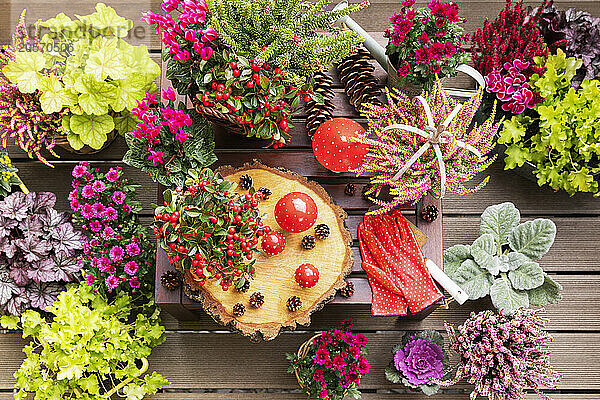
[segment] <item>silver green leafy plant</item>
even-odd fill
[[[58,113],[62,116],[62,127],[72,148],[79,151],[85,144],[97,150],[103,147],[110,133],[116,131],[121,134],[131,131],[138,121],[131,112],[145,96],[147,92],[156,92],[155,80],[160,73],[160,66],[150,59],[146,45],[132,46],[123,39],[132,27],[132,21],[119,16],[111,7],[98,3],[94,13],[72,19],[63,13],[39,24],[51,31],[46,35],[32,39],[31,44],[15,50],[13,56],[2,69],[2,74],[23,93],[38,94],[42,112],[47,115]]]
[[[560,292],[563,288],[545,273],[537,261],[550,250],[556,235],[556,226],[551,220],[542,218],[520,223],[520,211],[510,202],[490,206],[482,213],[480,225],[480,236],[470,245],[455,245],[444,251],[444,270],[469,296],[472,301],[489,295],[495,308],[509,316],[521,308],[557,303],[561,298]]]

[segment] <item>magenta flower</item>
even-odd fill
[[[92,207],[94,214],[95,217],[101,217],[105,210],[105,206],[102,204],[98,202],[97,202],[93,204]]]
[[[126,246],[126,251],[128,255],[128,256],[132,257],[136,256],[140,253],[140,249],[137,243],[131,243],[127,245]]]
[[[114,169],[111,168],[107,173],[106,176],[107,181],[111,182],[111,183],[115,181],[119,178],[120,174],[118,170]]]
[[[118,214],[115,208],[111,207],[107,207],[104,212],[103,214],[104,218],[108,220],[109,221],[113,221],[117,219],[118,218]]]
[[[81,211],[80,211],[82,216],[87,219],[91,218],[94,214],[93,208],[90,204],[86,203],[81,207]]]
[[[90,222],[89,226],[92,231],[97,233],[98,232],[102,229],[102,225],[99,220],[94,220]]]
[[[87,167],[81,164],[77,164],[79,165],[75,166],[72,172],[72,176],[77,179],[83,176],[87,171]]]
[[[125,201],[126,195],[121,191],[117,191],[112,194],[112,199],[116,204],[121,205]]]
[[[87,285],[92,285],[94,283],[95,279],[94,275],[90,274],[89,274],[85,276],[86,282],[89,284]]]
[[[92,183],[92,188],[94,192],[99,193],[103,192],[106,188],[106,184],[103,181],[97,180]]]
[[[404,0],[400,3],[405,7],[411,7],[415,2],[415,0]]]
[[[130,261],[124,264],[124,271],[129,275],[135,275],[138,269],[138,264],[134,261]]]
[[[109,226],[106,226],[103,231],[102,236],[103,239],[106,240],[111,240],[114,236],[115,232],[113,228]]]
[[[132,277],[130,280],[130,286],[135,289],[135,288],[139,288],[141,284],[138,278],[139,277]]]
[[[109,291],[110,291],[118,286],[120,282],[118,278],[117,277],[113,275],[109,275],[105,280],[106,287],[107,287]]]
[[[91,198],[94,194],[94,191],[90,185],[87,185],[83,187],[82,192],[82,197],[86,198],[87,199]]]
[[[110,255],[110,259],[116,262],[120,262],[123,258],[124,254],[123,248],[119,246],[113,246],[110,250],[109,257]]]
[[[442,378],[443,374],[443,352],[439,345],[431,341],[413,336],[403,348],[395,353],[394,358],[394,367],[406,377],[411,384],[416,385],[420,385],[429,383],[433,380]]]
[[[79,202],[75,200],[74,200],[70,202],[70,206],[73,211],[77,211],[79,210],[81,206]]]
[[[163,98],[168,100],[171,101],[175,101],[176,99],[176,94],[172,87],[168,87],[167,89],[163,90],[162,95]]]
[[[163,156],[163,152],[161,151],[155,152],[157,151],[150,150],[151,155],[148,157],[153,163],[155,165],[158,163],[163,163],[162,156]]]

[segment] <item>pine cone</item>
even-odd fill
[[[314,80],[313,91],[323,96],[324,104],[319,104],[312,100],[306,103],[307,123],[306,121],[307,131],[310,138],[312,137],[320,125],[333,117],[332,111],[334,108],[332,101],[334,94],[332,87],[333,79],[325,73],[320,71],[315,73]]]
[[[161,284],[166,288],[169,290],[174,290],[181,286],[182,281],[179,272],[175,271],[167,271],[162,274],[161,279]]]
[[[356,191],[356,187],[353,183],[349,183],[345,186],[344,193],[345,195],[350,196],[354,196]]]
[[[250,286],[250,283],[246,278],[242,286],[236,288],[238,292],[245,293],[249,290]]]
[[[262,187],[258,189],[258,193],[260,193],[262,201],[263,200],[268,200],[269,196],[272,194],[271,190],[265,187]]]
[[[323,223],[324,224],[318,224],[315,228],[315,236],[320,240],[326,239],[330,234],[330,230],[328,226],[327,225]]]
[[[314,248],[316,244],[315,238],[316,237],[311,235],[308,235],[304,236],[301,242],[301,244],[302,248],[306,250],[310,250]]]
[[[344,86],[349,101],[358,113],[363,104],[367,103],[380,104],[379,98],[383,93],[382,88],[378,86],[378,80],[373,74],[375,67],[368,61],[373,59],[363,47],[360,47],[357,52],[345,58],[337,64],[337,69],[340,80]]]
[[[287,301],[287,307],[290,312],[295,312],[301,308],[302,307],[302,303],[301,299],[297,296],[291,296]]]
[[[338,290],[338,293],[343,297],[347,298],[351,297],[354,293],[355,289],[355,287],[353,282],[347,281],[346,286]]]
[[[253,183],[253,180],[251,176],[246,174],[247,175],[243,175],[240,177],[239,184],[242,189],[247,190],[251,188]]]
[[[238,317],[242,316],[245,312],[245,307],[244,305],[240,303],[236,303],[233,308],[233,315]]]
[[[264,304],[264,296],[259,292],[254,292],[251,296],[249,300],[250,307],[259,308]]]
[[[421,212],[421,217],[424,221],[428,222],[432,222],[436,220],[439,214],[438,208],[434,205],[427,205]]]

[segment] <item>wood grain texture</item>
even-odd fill
[[[283,393],[275,390],[267,391],[266,390],[255,393],[251,393],[239,391],[234,391],[226,393],[190,393],[180,392],[162,393],[147,397],[148,400],[268,400],[272,399],[291,400],[306,400],[306,395],[299,393]],[[391,393],[388,391],[382,390],[377,393],[363,393],[361,399],[364,400],[429,400],[432,398],[423,394],[415,393]],[[596,394],[551,394],[553,400],[600,400],[600,395]],[[455,393],[449,394],[440,392],[435,395],[435,400],[469,400],[469,393]],[[526,400],[537,400],[540,398],[536,395],[527,395]],[[1,394],[0,400],[4,400]]]

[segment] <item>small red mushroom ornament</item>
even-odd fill
[[[356,122],[348,118],[338,117],[329,120],[320,125],[315,134],[312,141],[313,152],[317,160],[321,165],[330,170],[336,172],[347,172],[358,168],[362,163],[369,150],[368,145],[350,140],[351,139],[365,134],[364,128]]]
[[[308,263],[304,263],[297,267],[294,277],[299,286],[303,288],[310,288],[314,286],[318,283],[319,277],[319,270],[312,264]]]
[[[261,242],[262,251],[268,255],[276,255],[280,253],[285,249],[286,243],[285,237],[280,233],[275,231],[271,231],[263,236]]]
[[[317,205],[311,196],[302,192],[291,192],[282,197],[277,203],[274,210],[275,220],[284,231],[292,233],[298,233],[306,231],[313,226],[316,221],[318,214]]]

